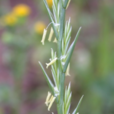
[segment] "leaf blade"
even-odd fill
[[[78,109],[79,109],[79,107],[84,96],[83,94],[79,101],[77,106],[73,112],[72,114],[76,114]]]
[[[64,66],[63,72],[65,73],[68,65],[70,61],[74,48],[78,38],[79,34],[81,30],[81,27],[80,27],[73,42],[71,45],[70,50],[68,57]]]
[[[52,93],[54,94],[54,89],[53,91],[54,86],[50,79],[49,78],[49,77],[45,71],[41,63],[39,61],[39,64],[42,70],[46,80],[50,88]]]

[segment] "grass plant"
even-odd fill
[[[55,52],[52,48],[51,51],[51,55],[50,62],[48,63],[46,63],[46,68],[51,67],[52,77],[53,75],[54,84],[53,84],[45,70],[43,66],[40,61],[39,63],[44,74],[46,80],[49,86],[50,90],[48,93],[45,104],[47,105],[48,109],[49,112],[54,101],[56,101],[57,106],[57,110],[58,114],[69,114],[70,112],[71,100],[72,94],[71,90],[71,86],[70,82],[69,84],[65,89],[64,84],[66,76],[70,76],[69,72],[70,68],[70,60],[75,46],[80,32],[81,30],[81,26],[79,29],[73,41],[70,46],[72,28],[71,26],[71,22],[70,18],[69,20],[65,22],[65,17],[66,11],[71,1],[72,0],[53,0],[52,11],[48,5],[48,1],[44,0],[43,0],[45,5],[51,21],[49,25],[46,29],[44,29],[43,37],[42,38],[41,42],[44,46],[45,39],[47,34],[47,30],[49,26],[53,25],[52,26],[51,31],[49,37],[49,41],[51,41],[52,40],[53,32],[55,36],[56,37],[54,41],[56,40],[57,46],[57,52]],[[78,104],[72,113],[73,114],[78,114],[78,108],[82,100],[83,96],[82,96]]]

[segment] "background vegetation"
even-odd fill
[[[0,0],[0,114],[49,114],[52,112],[47,112],[47,109],[44,103],[49,89],[45,80],[42,72],[39,66],[38,61],[42,61],[44,65],[50,56],[50,48],[52,47],[57,48],[55,43],[51,43],[46,40],[45,47],[41,44],[41,41],[43,30],[48,24],[50,22],[48,16],[46,9],[42,0]],[[80,114],[114,114],[114,50],[114,0],[72,0],[70,6],[67,10],[66,20],[70,15],[73,28],[72,36],[74,36],[79,27],[81,26],[82,30],[74,51],[73,56],[71,62],[70,77],[67,77],[66,82],[70,80],[72,85],[72,90],[73,94],[72,103],[71,109],[74,109],[75,105],[78,101],[80,97],[84,94],[84,98],[81,105],[79,110]],[[52,106],[52,111],[56,114],[56,107]],[[46,71],[50,74],[50,68]]]

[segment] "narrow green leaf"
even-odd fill
[[[70,47],[69,54],[67,58],[66,62],[64,66],[63,72],[65,73],[68,65],[70,61],[74,48],[78,38],[79,34],[81,30],[81,27],[80,27],[73,42]]]
[[[71,38],[70,37],[66,44],[65,51],[65,55],[67,53],[68,47],[70,43]]]
[[[54,32],[57,39],[59,38],[58,33],[55,27],[54,23],[51,12],[46,1],[47,0],[43,0],[48,12],[50,18],[52,22]]]
[[[68,90],[67,89],[68,93],[68,97],[70,95],[71,89],[71,83],[69,83]]]
[[[70,108],[70,104],[69,107],[66,114],[69,114]]]
[[[76,114],[79,107],[84,96],[84,94],[80,99],[77,106],[73,112],[72,114]]]
[[[55,92],[53,90],[54,86],[48,76],[43,67],[41,63],[39,61],[39,64],[44,74],[46,80],[51,90],[52,94]]]
[[[65,113],[67,111],[69,106],[71,102],[72,93],[70,93],[70,95],[68,97],[67,101],[65,105]]]
[[[51,12],[46,1],[47,0],[43,0],[48,12],[50,18],[53,23],[53,20]]]

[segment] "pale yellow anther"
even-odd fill
[[[51,93],[49,91],[48,93],[45,104],[47,105],[45,106],[48,106],[49,100],[51,96]]]
[[[45,67],[47,68],[51,65],[55,63],[57,59],[57,56],[55,59],[51,60],[51,62],[50,63],[46,63],[47,66]]]
[[[67,68],[65,76],[66,74],[66,76],[70,76],[70,72],[69,74],[70,70],[70,62]]]
[[[56,43],[57,43],[57,39],[55,38],[53,42]]]
[[[67,9],[71,1],[72,0],[69,0],[66,8]]]
[[[46,36],[47,31],[48,30],[44,29],[43,36],[41,42],[44,46],[44,43]]]
[[[48,40],[50,42],[52,38],[54,32],[52,27],[50,33]]]
[[[49,107],[48,105],[48,110],[49,112],[52,105],[56,98],[57,97],[52,96],[49,102],[50,102]]]
[[[52,95],[51,94],[49,91],[48,93],[45,104],[46,104],[47,107],[48,105],[48,110],[49,112],[52,105],[56,98],[57,97],[55,97]]]

